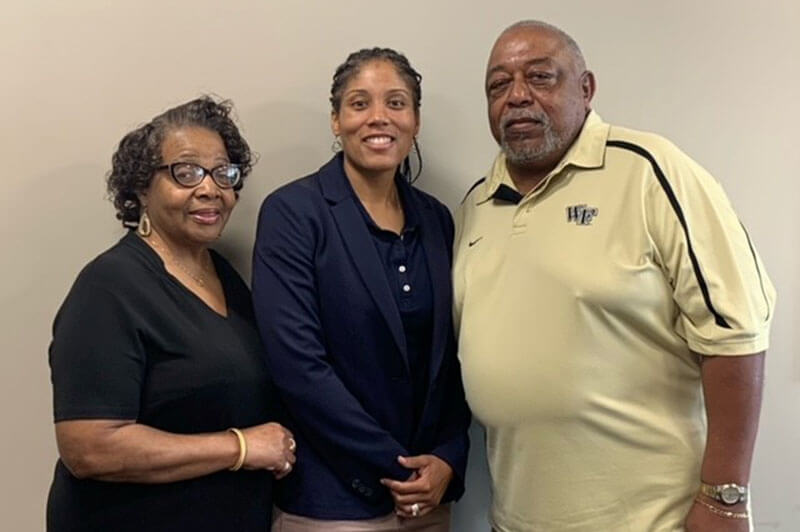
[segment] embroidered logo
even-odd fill
[[[567,223],[574,222],[577,225],[590,225],[599,212],[598,208],[589,206],[585,204],[576,205],[566,207],[567,215]]]

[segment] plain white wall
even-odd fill
[[[600,83],[594,106],[607,121],[665,134],[703,164],[723,183],[759,250],[779,293],[767,365],[767,387],[752,480],[757,530],[794,531],[800,526],[800,356],[797,352],[800,285],[798,212],[800,153],[795,125],[800,118],[797,96],[800,8],[797,0],[670,2],[623,0],[589,1],[389,2],[293,2],[192,0],[121,2],[91,0],[41,2],[5,2],[0,27],[0,118],[2,243],[0,394],[0,525],[3,530],[42,530],[45,499],[56,455],[52,426],[47,349],[53,315],[81,266],[123,234],[104,195],[104,179],[114,147],[124,133],[168,107],[209,91],[235,100],[245,136],[261,157],[219,247],[247,278],[256,211],[264,195],[282,183],[318,168],[330,155],[328,90],[333,70],[351,50],[366,46],[390,46],[405,52],[424,77],[421,138],[426,170],[418,183],[454,208],[469,185],[487,169],[496,148],[489,135],[482,87],[485,62],[494,37],[507,25],[521,18],[539,18],[557,24],[576,37]],[[456,531],[485,531],[488,488],[480,430],[476,428],[466,499],[456,508]]]

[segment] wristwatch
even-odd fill
[[[712,485],[701,482],[700,489],[700,493],[721,503],[728,506],[747,501],[748,497],[748,487],[739,485],[734,483],[729,483],[716,485]]]

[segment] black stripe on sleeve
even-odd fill
[[[654,157],[645,149],[638,145],[623,141],[609,140],[606,144],[611,147],[619,148],[634,152],[649,161],[657,178],[669,201],[683,229],[686,239],[689,257],[706,305],[713,316],[717,325],[724,328],[731,329],[724,317],[717,312],[712,303],[707,284],[702,273],[689,236],[688,226],[682,209],[669,182]]]
[[[758,276],[761,289],[767,311],[766,312],[765,322],[769,320],[771,315],[771,310],[766,292],[764,285],[763,280],[755,250],[750,239],[749,234],[743,224],[740,222],[741,227],[745,234],[753,259]]]

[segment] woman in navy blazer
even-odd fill
[[[265,200],[260,211],[253,267],[254,306],[269,365],[286,410],[285,424],[294,432],[297,443],[295,470],[278,485],[276,501],[279,510],[273,530],[351,530],[350,524],[371,530],[449,530],[449,506],[463,493],[470,416],[464,397],[451,320],[451,287],[450,272],[453,225],[448,209],[433,197],[411,186],[409,155],[419,130],[420,77],[404,56],[390,49],[374,48],[353,53],[335,72],[331,94],[333,131],[342,150],[316,172],[280,188]]]

